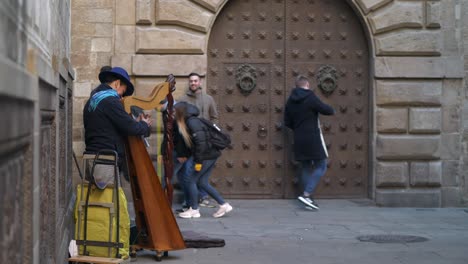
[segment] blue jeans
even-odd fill
[[[190,202],[189,204],[192,209],[198,209],[198,202],[199,192],[197,186],[206,191],[217,203],[221,205],[225,203],[224,200],[216,189],[210,185],[208,180],[210,176],[216,162],[216,159],[212,160],[207,160],[203,161],[202,166],[202,170],[199,172],[194,172],[192,176],[186,183],[185,188],[189,191],[190,197]]]
[[[176,174],[179,183],[182,188],[184,199],[185,206],[190,204],[190,197],[189,192],[187,188],[185,188],[185,182],[188,182],[192,176],[194,172],[194,166],[193,157],[189,157],[184,163],[180,163],[175,157],[174,164],[174,174]],[[197,184],[199,195],[198,199],[196,200],[198,203],[199,199],[202,199],[206,198],[209,196],[206,192],[202,187]]]
[[[189,179],[193,173],[193,157],[189,157],[184,163],[182,163],[178,161],[176,152],[174,150],[173,155],[173,176],[177,177],[177,180],[180,185],[182,189],[185,204],[189,204],[189,202],[188,202],[190,198],[188,192],[185,187],[184,184],[185,186],[186,179]],[[163,179],[162,182],[162,188],[165,189],[166,187],[165,179]],[[165,174],[164,177],[166,176]],[[174,182],[174,177],[173,180]]]
[[[302,173],[301,173],[303,185],[304,185],[304,193],[312,194],[314,191],[320,180],[320,179],[325,173],[327,169],[327,159],[323,159],[321,160],[310,160],[302,161]]]

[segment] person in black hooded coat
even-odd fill
[[[321,177],[325,174],[328,154],[320,127],[319,118],[319,114],[328,115],[333,115],[335,112],[333,108],[320,100],[310,88],[309,80],[303,76],[298,76],[296,80],[296,88],[293,89],[286,104],[284,120],[285,126],[293,130],[294,136],[294,145],[293,149],[296,160],[301,162],[302,166],[302,170],[301,174],[304,187],[303,195],[297,198],[309,208],[319,209],[317,203],[310,198]]]

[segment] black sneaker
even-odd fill
[[[318,210],[319,208],[317,204],[311,199],[309,197],[303,196],[299,196],[298,199],[300,201],[307,206],[314,209]]]

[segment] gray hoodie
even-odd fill
[[[199,109],[200,113],[199,117],[209,120],[214,123],[218,124],[218,113],[216,104],[212,96],[209,95],[204,91],[197,93],[192,92],[189,87],[187,91],[178,101],[180,102],[184,101],[194,105]],[[199,89],[203,89],[200,86]]]

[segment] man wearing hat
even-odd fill
[[[123,142],[124,137],[129,136],[149,135],[151,123],[149,116],[140,115],[137,120],[133,119],[125,110],[121,102],[121,97],[132,95],[134,91],[134,87],[130,80],[128,73],[122,68],[118,67],[114,67],[109,70],[100,71],[99,78],[101,84],[92,91],[91,96],[84,107],[83,112],[83,117],[85,132],[86,153],[96,153],[101,150],[106,149],[114,150],[118,153],[119,159],[119,164],[121,166],[125,150]]]

